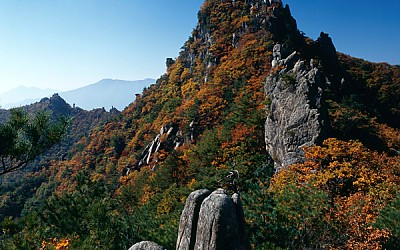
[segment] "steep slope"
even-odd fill
[[[104,79],[96,83],[84,87],[69,91],[59,93],[60,96],[65,99],[68,103],[73,104],[84,109],[89,110],[102,107],[108,110],[113,107],[119,110],[123,109],[131,103],[134,99],[136,94],[142,93],[143,89],[148,87],[156,81],[152,79],[147,79],[135,81],[127,81],[108,79]]]
[[[146,90],[115,119],[91,132],[74,145],[67,158],[53,163],[47,171],[49,178],[38,190],[38,194],[53,193],[49,198],[38,195],[30,201],[46,205],[35,209],[26,205],[27,217],[21,222],[20,241],[9,244],[24,244],[36,247],[44,240],[49,242],[56,237],[70,240],[71,247],[80,248],[97,246],[109,249],[120,249],[142,240],[154,241],[170,249],[174,248],[178,219],[186,197],[192,191],[199,188],[229,187],[225,178],[233,167],[240,172],[238,185],[243,198],[249,237],[254,246],[261,249],[286,248],[338,248],[360,243],[363,239],[351,237],[357,234],[356,226],[342,217],[323,217],[333,211],[335,202],[348,206],[345,198],[334,192],[344,185],[339,177],[319,189],[304,184],[306,178],[294,183],[289,172],[281,171],[274,180],[274,189],[268,189],[274,168],[266,149],[265,134],[271,133],[279,143],[267,142],[269,152],[278,165],[283,162],[273,150],[281,151],[284,158],[294,147],[297,159],[286,161],[285,168],[291,163],[305,160],[299,146],[310,146],[332,136],[345,140],[360,139],[369,147],[394,154],[399,148],[398,120],[394,117],[399,107],[398,97],[399,85],[399,67],[369,63],[336,53],[330,38],[325,33],[315,42],[299,33],[288,6],[283,6],[281,1],[244,0],[228,1],[209,1],[204,3],[198,15],[199,22],[176,59],[167,59],[167,73]],[[379,207],[371,203],[369,209],[378,211],[393,200],[393,189],[383,189],[388,186],[397,187],[397,169],[387,167],[398,159],[373,152],[384,159],[368,171],[393,172],[393,179],[377,184],[382,198]],[[365,160],[365,149],[359,145],[351,157],[334,147],[326,159],[340,161]],[[296,129],[288,123],[277,126],[272,122],[286,120],[302,129]],[[281,97],[298,101],[283,105]],[[297,132],[308,130],[310,126],[316,126],[309,134]],[[312,171],[306,167],[312,165],[307,160],[303,172]],[[308,157],[319,156],[325,147]],[[324,245],[315,245],[325,236]],[[378,212],[374,212],[370,218],[376,218]],[[283,60],[292,54],[292,60]],[[371,194],[376,186],[371,184]]]

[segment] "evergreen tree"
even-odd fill
[[[2,175],[25,167],[38,156],[42,154],[47,150],[57,143],[60,142],[66,132],[70,120],[65,117],[59,117],[54,123],[51,119],[51,113],[42,111],[33,116],[30,115],[21,109],[11,109],[11,116],[9,121],[0,125],[0,175]]]

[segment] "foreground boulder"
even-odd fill
[[[186,200],[185,206],[182,212],[180,220],[176,249],[179,250],[246,250],[251,248],[248,238],[245,231],[245,221],[243,209],[239,193],[234,193],[231,198],[225,190],[219,189],[213,192],[206,189],[201,189],[191,193]],[[147,241],[143,241],[132,246],[129,250],[164,250],[164,248],[155,243]]]
[[[209,194],[209,191],[205,190],[195,191],[189,196],[182,214],[179,227],[179,232],[176,250],[190,250],[195,249],[220,250],[251,249],[244,231],[244,218],[239,195],[234,193],[234,200],[223,190],[219,189]],[[203,200],[199,209],[192,209],[197,208],[200,200]],[[209,195],[205,198],[202,198],[206,195]]]
[[[153,242],[147,241],[144,241],[137,243],[128,249],[131,250],[166,250],[166,249],[159,245]]]
[[[177,245],[177,249],[194,249],[195,242],[200,209],[201,205],[205,198],[211,194],[211,190],[203,189],[192,192],[188,197],[184,209],[181,214],[178,234]]]

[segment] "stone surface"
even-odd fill
[[[194,129],[192,124],[191,131],[191,135],[183,135],[177,124],[172,125],[166,125],[160,128],[160,132],[145,148],[142,152],[139,160],[137,164],[134,169],[140,170],[140,168],[153,162],[153,161],[157,163],[158,159],[154,157],[154,153],[159,152],[159,150],[164,150],[168,152],[174,150],[178,147],[184,145],[185,141],[189,141],[192,136],[193,138],[193,133]]]
[[[198,190],[191,193],[188,197],[186,201],[184,209],[181,214],[179,226],[178,237],[176,247],[177,250],[195,249],[194,248],[196,238],[197,224],[201,205],[204,199],[212,192],[206,189],[201,189],[203,190]]]
[[[267,79],[265,87],[266,96],[270,99],[271,103],[265,125],[265,137],[267,150],[275,162],[278,171],[283,167],[302,161],[304,154],[302,147],[316,144],[320,141],[325,123],[325,116],[326,112],[321,104],[323,99],[323,90],[327,83],[325,78],[316,67],[311,67],[309,62],[299,61],[295,52],[287,58],[279,61],[279,65],[285,68],[278,72],[274,71]]]
[[[240,197],[241,196],[237,193],[232,194],[232,199],[234,203],[237,218],[239,234],[240,245],[240,249],[251,249],[250,242],[247,235],[246,230],[246,225],[244,212],[242,203]]]
[[[133,245],[133,246],[128,249],[130,250],[166,250],[166,249],[159,245],[153,242],[147,241],[143,241],[138,243],[137,243]]]
[[[245,231],[245,221],[242,203],[241,204],[240,195],[236,193],[231,197],[225,191],[221,189],[211,192],[203,189],[195,191],[188,196],[185,206],[180,219],[178,238],[176,248],[178,250],[191,250],[195,249],[202,250],[219,250],[252,249]]]
[[[240,249],[240,245],[238,223],[234,204],[232,200],[225,191],[221,190],[215,191],[203,201],[200,210],[195,244],[194,249],[209,250],[231,250]]]

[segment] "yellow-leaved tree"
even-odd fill
[[[345,247],[351,249],[380,249],[394,236],[391,228],[376,227],[375,223],[382,209],[395,199],[400,187],[400,156],[391,157],[385,154],[372,151],[364,147],[360,142],[354,141],[346,142],[331,138],[324,141],[323,146],[305,147],[305,162],[301,164],[296,164],[276,174],[271,181],[271,185],[268,191],[275,204],[267,216],[269,223],[276,224],[276,227],[270,227],[282,234],[286,234],[287,247],[305,247],[309,246],[326,248]]]

